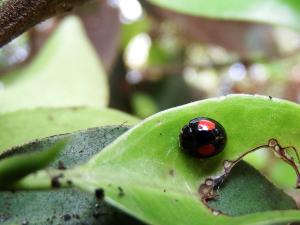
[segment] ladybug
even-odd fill
[[[216,121],[212,119],[204,117],[198,117],[189,121],[189,123],[183,127],[179,135],[180,145],[183,151],[190,155],[194,157],[201,158],[208,158],[214,156],[219,153],[224,149],[226,142],[226,135],[224,127]]]

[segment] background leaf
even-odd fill
[[[283,1],[279,0],[267,0],[263,1],[257,0],[250,1],[228,0],[229,1],[215,0],[208,1],[202,0],[149,0],[152,2],[160,6],[180,12],[197,16],[200,16],[218,19],[250,21],[266,23],[287,26],[298,29],[300,28],[298,21],[300,20],[300,3],[296,0],[287,0]]]
[[[7,75],[1,80],[5,86],[4,91],[0,91],[0,113],[15,111],[21,109],[30,109],[38,107],[67,107],[82,106],[103,107],[107,105],[108,101],[108,89],[106,76],[98,57],[88,40],[80,23],[76,17],[69,17],[63,21],[35,59],[30,65],[26,67]]]
[[[20,145],[35,139],[38,139],[53,135],[71,132],[82,129],[93,127],[108,125],[115,125],[122,124],[131,125],[137,123],[137,119],[124,113],[115,110],[109,109],[83,108],[62,108],[58,109],[44,108],[45,109],[22,110],[15,112],[3,114],[0,115],[0,153],[14,146]]]
[[[8,187],[18,180],[35,171],[43,168],[47,165],[58,155],[59,151],[63,149],[63,148],[67,141],[61,141],[41,151],[32,153],[24,153],[23,151],[19,151],[18,154],[14,155],[8,154],[13,152],[17,149],[12,150],[6,154],[0,154],[0,187]]]

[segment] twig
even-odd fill
[[[88,2],[93,0],[0,0],[0,47],[1,47],[31,27],[55,15],[71,11],[74,8]]]

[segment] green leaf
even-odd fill
[[[269,169],[269,176],[272,181],[274,181],[275,184],[288,188],[289,187],[294,186],[295,181],[297,178],[297,177],[293,170],[286,163],[282,162],[277,162],[279,163],[274,163]]]
[[[38,225],[43,224],[85,224],[94,225],[99,224],[103,225],[114,224],[141,224],[136,220],[108,205],[100,199],[97,199],[94,194],[84,192],[74,189],[57,189],[55,190],[49,190],[37,191],[31,190],[27,191],[7,192],[0,192],[0,208],[0,221],[2,225],[6,225],[19,224],[23,221],[28,221],[29,224],[34,224]],[[71,167],[83,162],[86,162],[90,157],[98,152],[121,134],[128,130],[128,127],[122,126],[108,126],[77,132],[70,134],[49,137],[36,142],[27,144],[14,151],[14,153],[22,152],[26,152],[32,155],[36,152],[41,153],[42,149],[51,147],[53,144],[58,143],[63,140],[68,139],[68,143],[60,153],[59,157],[48,167],[51,168],[57,168],[60,163],[60,166]]]
[[[38,139],[53,135],[71,132],[82,129],[93,127],[108,125],[117,125],[122,124],[131,125],[137,123],[137,119],[124,113],[115,110],[109,109],[83,108],[62,108],[58,109],[50,108],[43,108],[45,109],[22,110],[15,112],[3,114],[0,115],[0,153],[7,149],[11,148],[14,146],[21,145],[34,139]]]
[[[282,147],[292,145],[300,149],[299,129],[300,121],[300,106],[290,102],[267,97],[244,95],[234,95],[196,102],[159,113],[147,119],[123,135],[84,165],[64,172],[64,180],[71,179],[75,186],[92,193],[100,187],[105,189],[106,200],[111,204],[150,224],[176,225],[181,224],[197,225],[203,223],[208,224],[265,224],[285,222],[300,220],[300,214],[298,210],[265,212],[235,217],[230,217],[222,215],[216,216],[206,207],[200,199],[199,188],[207,178],[219,176],[224,173],[223,160],[235,160],[247,152],[259,146],[266,145],[271,138],[276,138]],[[178,136],[181,129],[190,119],[199,116],[211,117],[221,123],[225,128],[228,140],[224,151],[215,157],[204,160],[198,160],[186,155],[179,149]],[[19,183],[19,187],[28,188],[46,187],[44,181],[49,179],[49,174],[42,171],[34,176],[27,177]]]
[[[31,64],[26,67],[5,76],[2,81],[5,86],[4,91],[0,91],[0,113],[15,111],[21,109],[30,109],[38,107],[67,107],[82,106],[103,107],[107,105],[108,101],[108,86],[106,76],[99,59],[93,49],[85,34],[80,22],[76,17],[68,17],[63,21]]]
[[[41,151],[29,153],[25,151],[16,149],[10,151],[0,155],[0,187],[8,187],[21,178],[35,171],[43,168],[51,162],[58,154],[64,147],[66,143],[66,139],[53,145]],[[16,155],[12,155],[13,152]]]
[[[232,0],[223,1],[221,0],[212,0],[208,1],[202,0],[151,0],[149,1],[156,4],[159,6],[179,12],[197,16],[207,17],[213,19],[236,20],[258,22],[270,24],[288,26],[296,29],[300,28],[298,21],[300,20],[300,2],[296,0],[263,0],[265,1],[257,0],[248,1]]]

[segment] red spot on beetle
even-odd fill
[[[198,153],[204,156],[209,156],[214,154],[215,152],[215,148],[212,144],[208,144],[208,145],[201,146],[198,150]]]
[[[198,123],[198,128],[201,130],[205,130],[209,131],[215,129],[216,127],[215,123],[211,121],[207,120],[200,120]]]

